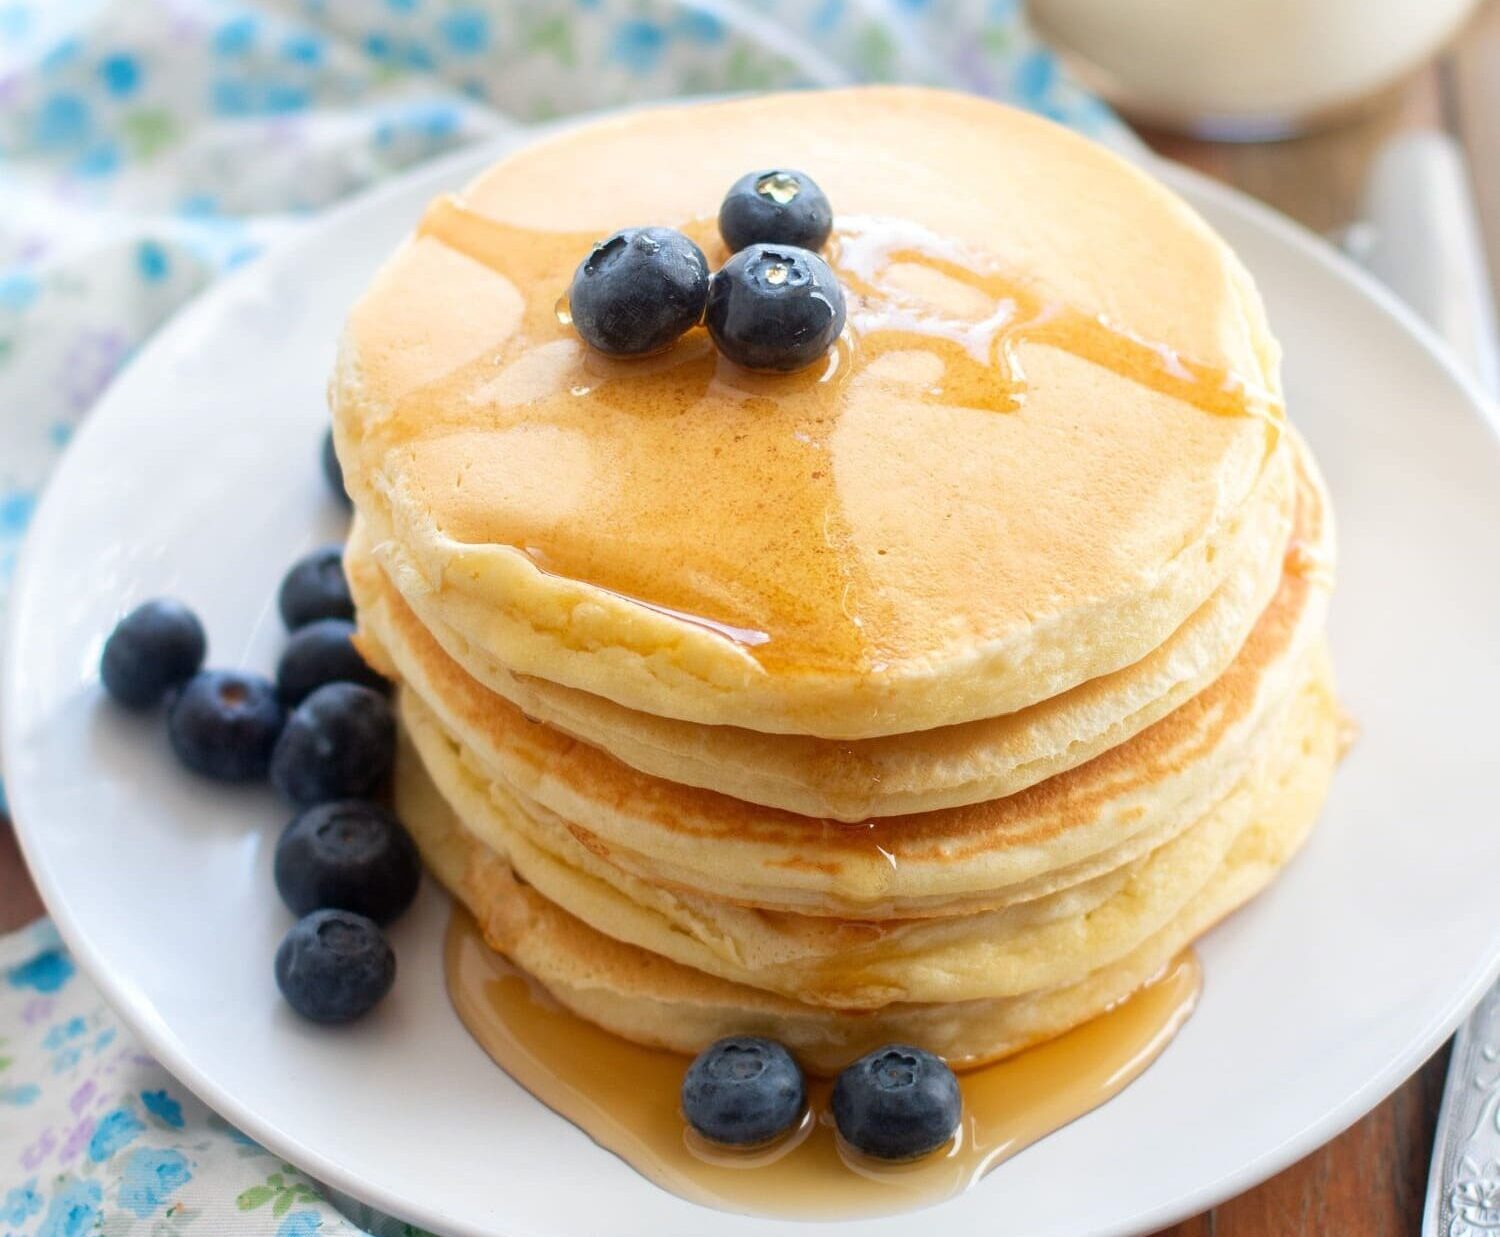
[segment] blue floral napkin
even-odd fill
[[[1014,0],[268,0],[0,0],[0,612],[36,493],[72,431],[114,374],[164,319],[213,279],[299,226],[309,214],[430,156],[522,124],[649,98],[895,79],[947,85],[1010,99],[1098,136],[1129,140],[1108,110],[1073,85],[1024,29]],[[210,1112],[140,1049],[44,922],[0,940],[0,1236],[107,1237],[188,1232],[296,1237],[415,1231],[325,1191]]]

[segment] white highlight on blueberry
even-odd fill
[[[769,198],[779,205],[786,205],[798,196],[801,190],[800,180],[784,172],[773,172],[761,177],[756,183],[755,190],[761,196]]]

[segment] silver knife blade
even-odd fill
[[[1441,335],[1493,400],[1500,398],[1500,345],[1486,259],[1462,153],[1447,135],[1421,131],[1394,139],[1377,157],[1365,190],[1362,222],[1344,233],[1343,247],[1400,296]],[[1462,1237],[1500,1229],[1500,987],[1499,983],[1485,995],[1455,1036],[1435,1138],[1423,1224],[1423,1237]]]
[[[1500,341],[1487,261],[1463,152],[1447,134],[1415,130],[1393,139],[1377,155],[1366,183],[1361,222],[1344,233],[1344,249],[1395,292],[1441,336],[1493,400],[1500,397]]]
[[[1436,1135],[1423,1224],[1423,1237],[1467,1237],[1500,1229],[1500,987],[1492,987],[1459,1030],[1454,1041]]]

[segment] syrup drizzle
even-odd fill
[[[942,349],[948,368],[943,394],[958,387],[968,394],[990,390],[990,397],[964,403],[1012,412],[1024,404],[1027,386],[1018,351],[1025,344],[1047,345],[1091,361],[1140,386],[1172,397],[1216,416],[1254,416],[1267,422],[1273,447],[1285,415],[1279,401],[1243,376],[1192,360],[1164,343],[1148,340],[1103,315],[1090,315],[1046,298],[1023,280],[914,222],[877,218],[843,218],[830,244],[830,261],[847,287],[857,294],[859,303],[850,316],[852,330],[862,340],[874,341],[893,334],[899,347],[914,336],[932,340]],[[934,311],[930,301],[891,285],[890,271],[913,266],[980,295],[972,303],[986,305],[986,316],[974,319]]]
[[[1142,1073],[1167,1045],[1193,1011],[1202,984],[1199,963],[1190,951],[1179,956],[1153,982],[1089,1023],[1007,1059],[960,1074],[965,1116],[949,1147],[912,1164],[883,1164],[848,1151],[826,1117],[831,1081],[809,1078],[809,1115],[791,1135],[770,1146],[741,1153],[714,1147],[691,1135],[678,1110],[678,1094],[688,1058],[623,1040],[565,1011],[485,943],[470,913],[457,907],[447,933],[445,964],[450,997],[459,1016],[481,1047],[531,1094],[658,1185],[691,1201],[729,1211],[801,1219],[836,1219],[897,1213],[938,1202],[971,1188],[987,1173],[1028,1146],[1106,1102]]]
[[[1287,573],[1304,579],[1321,587],[1332,588],[1334,581],[1334,570],[1332,560],[1327,551],[1299,538],[1293,538],[1288,545],[1284,560],[1284,567]]]
[[[1120,325],[1057,303],[994,261],[912,224],[866,217],[841,218],[826,250],[849,298],[848,326],[823,365],[785,376],[750,373],[722,359],[699,327],[661,354],[636,360],[605,358],[585,348],[567,320],[566,290],[573,270],[598,239],[592,234],[540,232],[507,224],[448,196],[430,205],[417,234],[501,277],[518,317],[497,325],[488,349],[473,317],[463,322],[478,338],[447,370],[393,396],[393,409],[367,431],[409,451],[415,498],[458,543],[515,545],[540,568],[711,631],[769,672],[871,674],[932,652],[932,638],[961,610],[978,630],[1000,630],[1046,608],[1055,584],[1089,596],[1115,586],[1079,560],[1065,583],[1027,569],[1027,561],[1058,561],[1065,547],[1041,544],[1047,535],[1066,540],[1068,486],[1100,491],[1099,468],[1171,470],[1141,446],[1069,465],[1068,485],[1049,492],[1012,467],[1025,449],[1067,450],[1044,424],[1076,396],[1039,382],[1058,362],[1028,348],[1065,353],[1214,417],[1252,417],[1266,424],[1268,450],[1283,424],[1280,405],[1242,378],[1137,337]],[[1052,531],[1019,552],[1005,520],[964,501],[965,490],[990,483],[1002,468],[1021,519]],[[932,566],[918,560],[924,546],[962,546],[968,560],[996,565],[984,589],[934,587]],[[918,436],[952,434],[961,447],[931,469],[919,465]],[[727,256],[712,218],[683,225],[716,267]],[[1039,424],[1001,432],[983,413],[1033,413]],[[910,495],[899,516],[890,508],[892,494]]]
[[[752,648],[765,644],[771,639],[769,633],[724,623],[661,605],[599,586],[600,590],[647,609],[708,630],[737,644]],[[549,575],[559,574],[552,571],[545,551],[537,547],[527,546],[524,551],[538,569]]]
[[[1018,354],[1023,343],[1044,344],[1093,362],[1134,383],[1219,416],[1252,416],[1265,420],[1275,440],[1286,413],[1277,398],[1240,374],[1190,359],[1164,343],[1148,340],[1103,315],[1090,315],[1046,298],[1015,274],[914,222],[858,216],[838,219],[826,255],[851,300],[847,341],[815,378],[820,384],[848,377],[852,366],[840,363],[840,353],[857,357],[917,346],[936,352],[950,370],[936,396],[948,401],[962,390],[964,405],[1012,412],[1024,403],[1026,382]],[[469,209],[456,197],[444,196],[431,203],[418,226],[418,235],[434,237],[490,268],[518,288],[552,289],[527,301],[525,334],[534,343],[571,327],[565,291],[572,269],[599,239],[587,233],[541,233],[518,228]],[[979,294],[971,303],[986,306],[977,319],[944,311],[887,278],[892,268],[915,267]],[[726,257],[711,219],[688,222],[680,229],[713,256]],[[729,365],[728,370],[741,380],[753,377]],[[775,375],[769,384],[787,384],[788,376]]]

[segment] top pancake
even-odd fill
[[[1274,349],[1251,283],[1223,243],[1171,193],[1107,152],[1044,121],[969,97],[922,90],[877,88],[641,112],[573,131],[504,160],[455,200],[437,202],[350,316],[334,384],[336,435],[347,481],[387,574],[416,607],[504,666],[667,718],[837,739],[904,733],[1009,713],[1137,661],[1165,640],[1220,587],[1245,527],[1281,517],[1263,481],[1280,436]],[[800,166],[821,182],[837,213],[828,254],[848,293],[850,328],[826,366],[790,376],[752,376],[719,359],[700,330],[648,361],[610,361],[588,352],[553,309],[591,242],[622,225],[668,224],[690,232],[716,267],[726,256],[712,222],[724,189],[747,168]]]

